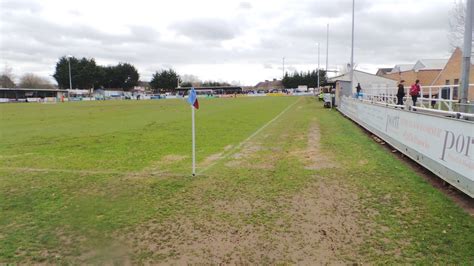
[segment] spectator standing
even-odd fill
[[[403,105],[403,99],[405,95],[404,84],[405,81],[403,80],[401,80],[398,85],[397,98],[397,105]]]
[[[419,80],[416,80],[415,84],[412,85],[410,89],[410,96],[412,97],[413,105],[414,106],[416,106],[416,102],[418,97],[421,90],[419,83]]]
[[[362,89],[360,83],[358,83],[356,87],[357,97],[358,98],[362,95],[360,94]]]

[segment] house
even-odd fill
[[[443,69],[430,85],[438,86],[447,85],[458,85],[461,79],[462,50],[458,46],[454,51]],[[471,58],[471,65],[470,69],[469,78],[470,84],[474,84],[474,65]],[[470,87],[468,93],[468,99],[473,102],[474,99],[474,87]],[[458,99],[459,96],[458,87],[454,87],[453,94],[453,99]],[[442,89],[446,91],[445,94],[449,94],[449,88]]]
[[[394,69],[392,68],[379,68],[376,73],[377,76],[382,76],[392,71]]]
[[[422,59],[413,64],[401,64],[394,66],[391,72],[380,75],[397,81],[405,80],[406,84],[413,84],[416,80],[420,80],[421,85],[431,85],[436,78],[444,68],[448,60],[444,59]]]
[[[409,71],[413,70],[414,64],[398,64],[397,66],[396,64],[390,73],[397,73]]]
[[[377,75],[391,79],[396,81],[405,80],[405,84],[409,86],[414,83],[417,78],[422,86],[432,86],[457,85],[460,83],[461,75],[462,51],[458,46],[453,52],[449,59],[420,59],[414,64],[404,64],[396,65],[391,71],[384,74],[379,68]],[[470,83],[474,84],[474,66],[472,59],[469,77]],[[474,99],[474,86],[469,88],[468,95],[468,100],[473,101]],[[441,88],[442,92],[443,98],[447,98],[450,93],[450,87]],[[459,99],[459,87],[453,87],[453,99]],[[433,95],[437,95],[440,89],[432,87],[431,92]]]

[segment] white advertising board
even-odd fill
[[[424,114],[367,103],[346,97],[342,97],[339,110],[343,113],[355,121],[391,144],[398,148],[396,142],[401,146],[412,149],[430,164],[438,164],[452,171],[457,178],[455,183],[459,183],[463,182],[463,184],[453,184],[453,178],[446,180],[444,176],[439,176],[474,198],[474,123],[467,121]],[[440,169],[435,165],[434,169]]]

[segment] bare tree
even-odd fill
[[[348,63],[347,64],[342,66],[339,71],[340,72],[344,74],[346,73],[350,73],[351,71],[351,65],[352,64]],[[357,69],[358,65],[359,64],[354,63],[354,72]]]
[[[462,0],[456,0],[453,2],[453,6],[450,12],[449,23],[450,30],[448,34],[448,39],[452,48],[461,47],[463,43],[464,29],[465,25],[466,3]]]
[[[199,86],[202,82],[197,76],[190,74],[185,74],[181,76],[181,82],[185,83],[190,84],[193,86]]]
[[[23,88],[48,89],[50,89],[54,88],[54,87],[51,82],[44,78],[31,73],[26,73],[28,74],[23,75],[20,80],[20,87]]]
[[[5,63],[4,69],[0,75],[0,87],[5,88],[15,88],[14,77],[12,70],[13,69],[6,64]]]

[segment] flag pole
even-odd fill
[[[195,110],[194,106],[191,105],[192,113],[192,176],[195,176]]]

